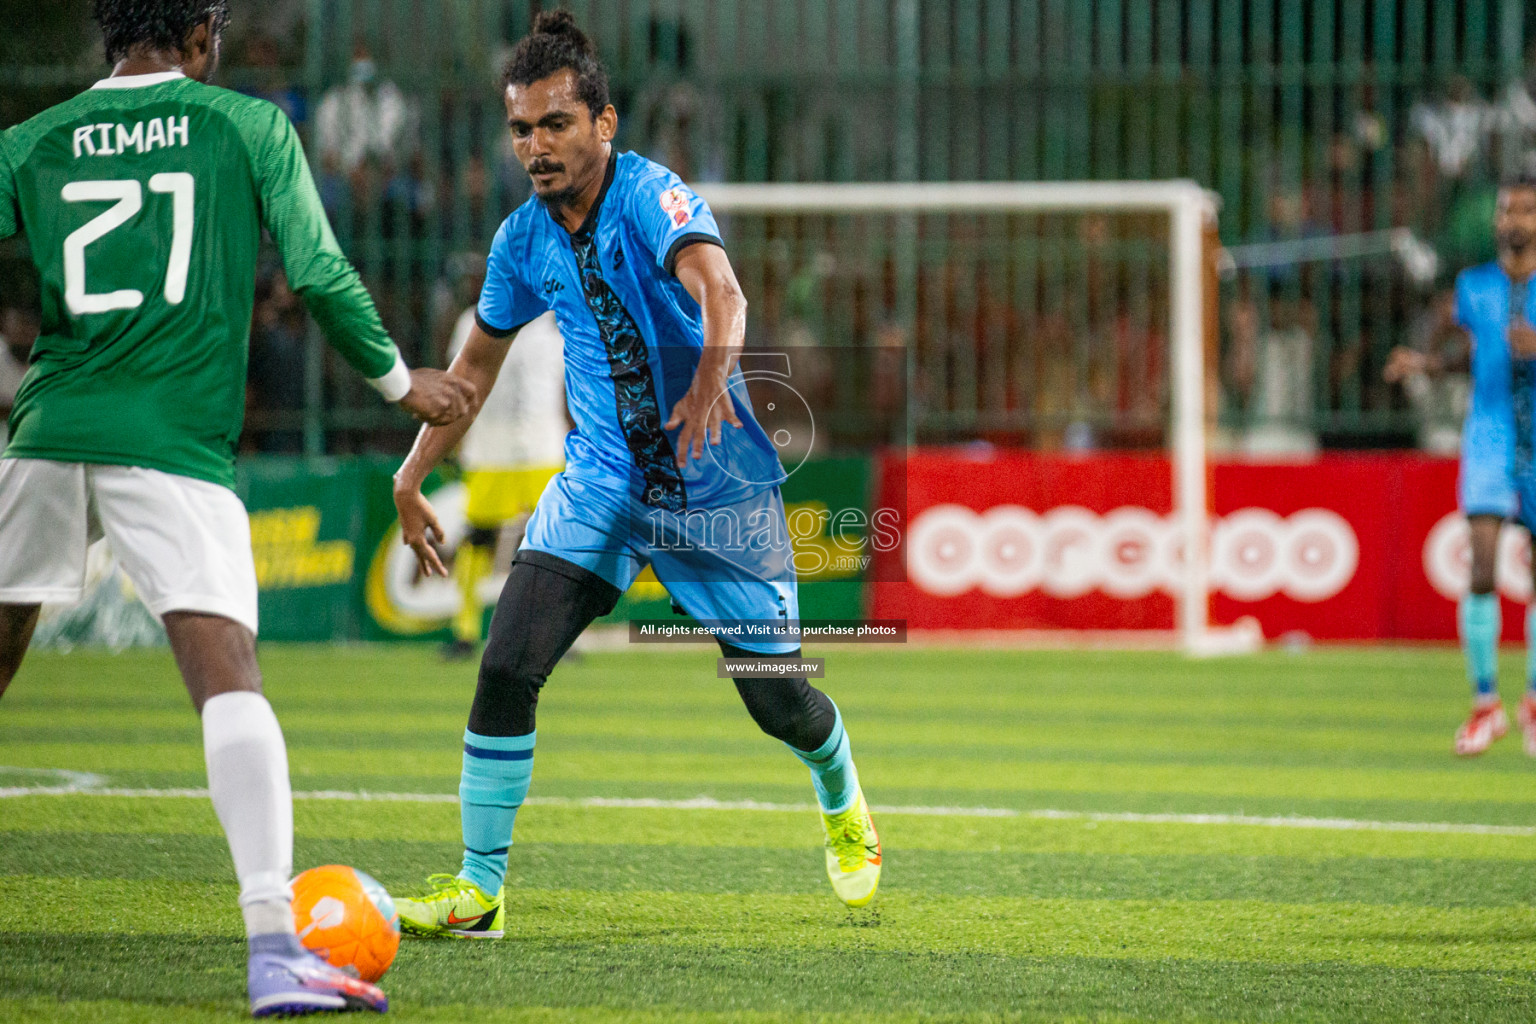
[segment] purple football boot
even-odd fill
[[[250,1008],[253,1017],[292,1016],[326,1011],[371,1010],[382,1013],[388,1009],[388,999],[379,988],[330,965],[304,949],[292,935],[264,935],[251,938],[248,977]]]

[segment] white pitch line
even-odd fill
[[[0,775],[19,775],[54,780],[62,785],[80,788],[97,788],[105,785],[107,781],[105,777],[94,773],[63,769],[16,767],[0,765]]]
[[[1119,812],[1088,812],[1039,809],[1018,812],[1021,816],[1040,819],[1079,820],[1098,822],[1124,822],[1157,824],[1230,825],[1277,828],[1452,834],[1536,836],[1536,827],[1497,825],[1474,823],[1382,821],[1336,818],[1322,818],[1299,816],[1260,816],[1217,814],[1174,814]],[[942,813],[944,809],[927,809],[932,813]]]
[[[1476,823],[1384,821],[1320,817],[1077,811],[1057,809],[1022,809],[980,807],[875,805],[871,808],[881,814],[928,817],[1001,818],[1141,824],[1162,824],[1413,833],[1487,835],[1536,837],[1536,826],[1496,825]],[[753,800],[727,801],[703,796],[686,799],[595,797],[529,797],[527,805],[555,807],[772,812],[810,812],[818,809],[812,804],[762,802]],[[208,798],[206,788],[138,789],[69,784],[49,787],[0,787],[0,799],[45,796],[96,796],[126,798]],[[327,790],[293,792],[295,801],[389,802],[456,804],[459,798],[452,794]]]

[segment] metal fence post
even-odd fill
[[[897,59],[895,147],[893,170],[897,181],[916,181],[919,176],[918,149],[918,104],[921,67],[920,13],[918,0],[896,0],[896,49]],[[895,224],[895,256],[897,275],[896,307],[898,320],[908,331],[905,356],[907,381],[904,443],[910,446],[916,444],[918,415],[917,358],[918,214],[910,213],[897,216]]]

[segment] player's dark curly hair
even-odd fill
[[[1536,175],[1523,171],[1517,174],[1505,177],[1500,183],[1500,189],[1518,188],[1536,190]]]
[[[139,45],[158,50],[179,51],[191,30],[213,17],[215,35],[223,31],[229,20],[229,0],[95,0],[94,15],[102,31],[108,63],[115,63],[127,56],[132,48]]]
[[[503,71],[502,90],[512,85],[526,86],[546,78],[564,69],[572,70],[576,78],[576,93],[594,118],[610,103],[608,76],[591,41],[577,26],[572,13],[562,10],[539,13],[530,33],[517,44]]]

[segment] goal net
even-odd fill
[[[863,414],[816,429],[819,446],[885,441],[906,452],[983,451],[1089,461],[1131,451],[1164,473],[1162,494],[1135,503],[1140,516],[1087,508],[1070,494],[1031,505],[1009,493],[1040,496],[1032,481],[986,478],[984,489],[957,482],[942,502],[908,522],[903,565],[914,594],[996,612],[991,620],[1073,628],[1072,601],[1122,604],[1086,622],[1163,636],[1196,656],[1252,648],[1253,631],[1215,628],[1211,621],[1211,530],[1207,440],[1214,304],[1214,198],[1191,181],[845,184],[714,184],[699,189],[719,219],[752,309],[748,345],[845,352],[901,349],[904,415],[871,426]],[[844,376],[836,382],[842,409],[877,410],[886,383]],[[997,472],[1030,475],[1028,459],[1008,463]],[[1036,616],[1031,600],[1051,606]]]

